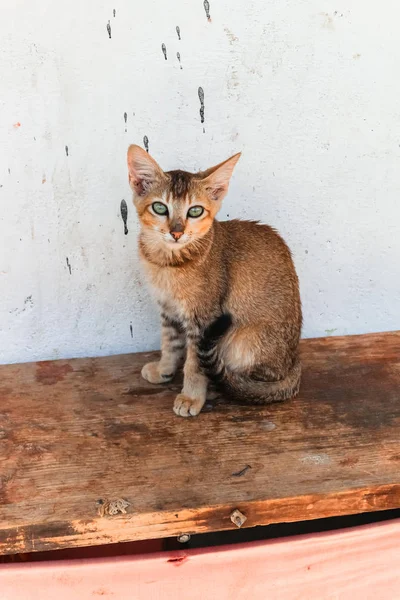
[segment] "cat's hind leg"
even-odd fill
[[[293,332],[285,330],[285,324],[278,328],[272,328],[265,324],[256,324],[231,331],[223,342],[221,349],[222,362],[224,366],[220,379],[222,388],[227,396],[235,400],[258,404],[280,401],[296,396],[299,390],[301,375],[301,366],[297,351],[298,340]]]

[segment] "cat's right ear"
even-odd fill
[[[129,180],[130,186],[137,196],[144,196],[149,193],[154,186],[162,181],[163,177],[163,172],[155,160],[142,148],[136,145],[132,145],[128,147],[127,157]]]

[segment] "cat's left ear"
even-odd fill
[[[238,153],[225,161],[209,169],[203,173],[203,178],[202,183],[208,194],[212,199],[220,202],[227,193],[231,176],[232,176],[233,170],[242,153]]]
[[[155,160],[142,148],[136,145],[131,145],[128,149],[127,158],[129,178],[129,184],[137,196],[144,196],[148,194],[155,185],[161,183],[164,177],[164,173]]]

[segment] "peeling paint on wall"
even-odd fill
[[[124,199],[121,201],[120,208],[121,215],[124,225],[124,234],[127,235],[128,233],[127,222],[128,210],[127,205],[125,200]]]
[[[198,90],[198,94],[200,102],[200,113],[201,123],[204,123],[204,91],[202,87],[199,87]]]
[[[204,124],[205,118],[205,114],[204,95],[204,91],[202,87],[199,87],[198,90],[198,94],[200,102],[200,119],[202,124]],[[203,132],[204,134],[205,130],[203,127]]]
[[[207,19],[210,23],[211,22],[210,11],[210,4],[208,0],[204,0],[204,2],[203,3],[206,14]]]
[[[32,298],[32,294],[25,298],[22,308],[16,308],[12,310],[9,311],[10,314],[19,315],[23,313],[28,309],[32,309],[34,305],[33,299]]]

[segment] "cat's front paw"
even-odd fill
[[[152,362],[146,364],[142,369],[141,374],[144,379],[153,384],[167,383],[173,379],[174,375],[173,373],[160,373],[160,362]]]
[[[195,416],[199,414],[204,404],[204,400],[194,399],[189,397],[184,394],[179,394],[175,399],[173,409],[174,413],[179,416],[186,417]]]

